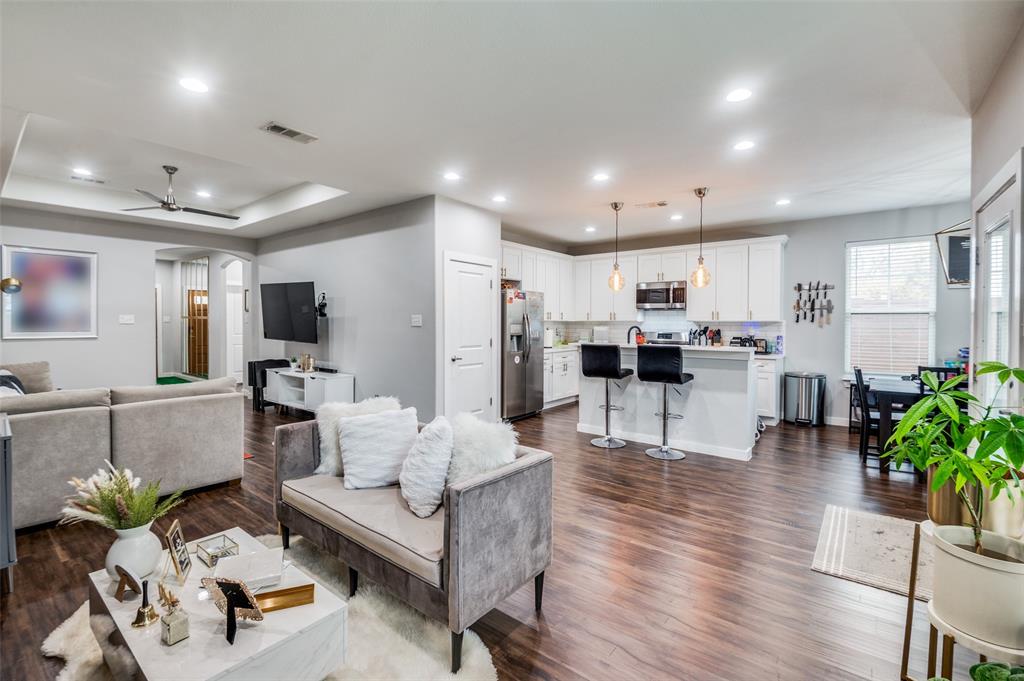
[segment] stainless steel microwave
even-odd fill
[[[670,282],[641,282],[636,284],[636,309],[686,309],[686,281],[672,281]]]

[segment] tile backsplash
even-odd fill
[[[687,319],[685,312],[669,310],[637,311],[637,319],[628,321],[593,322],[589,321],[559,322],[553,321],[545,322],[545,328],[554,330],[556,339],[562,339],[566,342],[592,341],[594,326],[608,327],[608,334],[610,342],[626,342],[628,329],[635,324],[646,333],[651,334],[658,331],[677,331],[686,336],[691,328],[707,326],[721,329],[724,343],[728,344],[730,338],[739,335],[751,335],[772,340],[779,336],[785,336],[785,324],[781,322],[703,322],[698,324]]]

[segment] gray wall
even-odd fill
[[[151,227],[125,222],[104,220],[4,206],[0,220],[0,241],[4,244],[96,252],[98,256],[98,339],[0,340],[0,361],[7,363],[48,360],[55,385],[62,388],[73,388],[133,384],[153,384],[156,374],[155,305],[156,251],[163,248],[192,246],[232,251],[252,257],[254,241],[187,230]],[[118,316],[133,313],[135,324],[119,325]]]
[[[712,242],[733,239],[784,234],[790,236],[785,251],[784,284],[787,304],[791,302],[788,288],[798,281],[829,281],[838,285],[836,300],[837,308],[831,325],[821,328],[815,325],[786,323],[786,370],[823,372],[828,376],[827,415],[839,419],[847,418],[848,391],[841,381],[845,371],[844,362],[845,248],[846,242],[932,234],[939,229],[956,223],[970,216],[969,203],[963,202],[949,204],[773,224],[735,229],[716,229],[705,234],[706,240]],[[939,267],[937,282],[936,339],[937,361],[955,357],[958,348],[968,345],[970,340],[970,289],[950,289],[946,286]],[[620,250],[695,243],[696,236],[688,233],[675,237],[664,237],[620,242]],[[600,253],[609,249],[607,243],[576,248],[573,254]]]
[[[328,223],[260,240],[254,270],[259,283],[314,280],[317,291],[327,291],[328,318],[320,320],[320,342],[316,345],[263,340],[257,289],[251,334],[258,337],[259,355],[268,359],[306,352],[356,376],[356,398],[360,399],[375,395],[395,395],[406,406],[416,406],[421,419],[428,420],[435,415],[435,246],[434,237],[435,203],[432,196]],[[410,315],[423,314],[423,326],[417,329],[410,326]]]
[[[976,196],[1013,155],[1024,146],[1024,26],[1017,37],[972,117],[972,196]]]

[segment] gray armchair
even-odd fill
[[[349,566],[350,595],[354,595],[360,573],[379,583],[420,612],[447,625],[451,633],[453,674],[460,666],[463,631],[533,577],[536,609],[541,609],[544,572],[552,557],[552,454],[540,450],[519,446],[515,462],[447,487],[442,508],[428,518],[419,518],[409,510],[397,486],[362,490],[345,490],[341,477],[313,475],[320,458],[316,421],[278,426],[275,435],[276,467],[275,508],[286,548],[291,532],[296,532],[342,560]]]

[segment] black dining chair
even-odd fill
[[[858,367],[854,367],[854,376],[860,412],[859,453],[862,463],[866,464],[869,452],[873,448],[877,454],[879,450],[878,445],[870,445],[870,438],[874,434],[877,444],[878,430],[878,412],[872,408],[875,404],[871,394],[864,380],[862,370]]]
[[[922,395],[933,392],[924,383],[921,379],[924,372],[931,372],[936,374],[938,381],[940,385],[947,380],[964,373],[962,367],[945,367],[947,366],[938,367],[918,366],[915,378],[919,386],[921,396]]]

